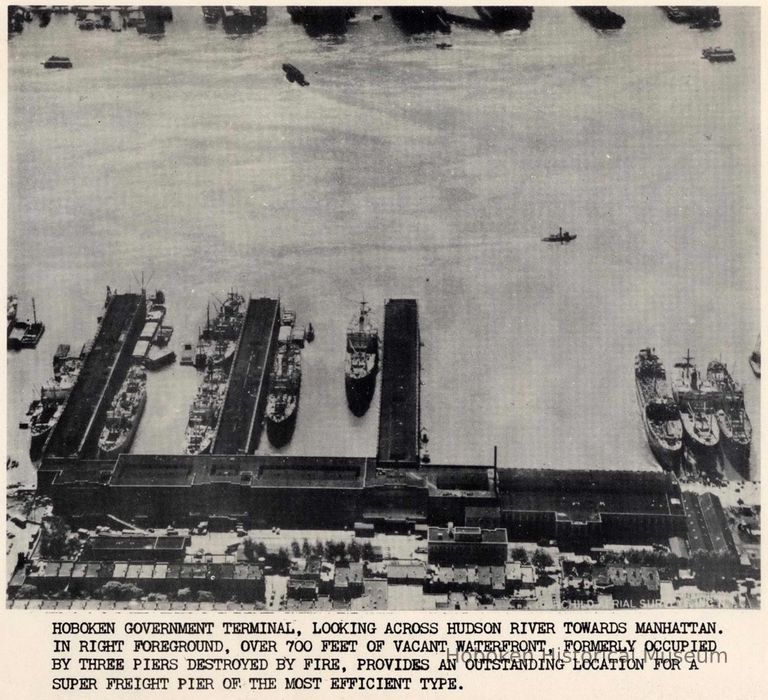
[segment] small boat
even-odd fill
[[[544,242],[551,242],[564,244],[576,239],[578,235],[574,234],[571,234],[567,231],[563,231],[562,227],[559,227],[558,233],[549,236],[541,239]]]
[[[309,86],[310,82],[306,81],[304,74],[297,68],[291,64],[285,62],[282,67],[288,81],[292,83],[296,82],[299,86]]]
[[[47,69],[70,69],[74,66],[68,57],[54,56],[49,57],[42,65]]]
[[[29,319],[25,322],[14,321],[13,327],[10,331],[7,340],[7,348],[12,350],[29,349],[35,349],[45,330],[45,324],[36,320],[36,312],[34,298],[32,299],[33,315],[33,321],[29,323]]]
[[[751,354],[749,358],[749,363],[752,370],[756,377],[760,378],[761,374],[761,360],[760,339],[759,334],[755,348]]]
[[[709,47],[702,50],[702,58],[709,60],[711,62],[732,62],[736,60],[735,53],[732,49],[722,49],[719,47]]]
[[[195,362],[195,349],[191,343],[185,343],[182,348],[181,356],[180,361],[180,365],[194,366]]]
[[[152,346],[144,359],[144,365],[148,370],[155,371],[172,364],[176,359],[176,355],[174,351],[160,348]]]
[[[307,343],[312,343],[315,338],[315,331],[312,324],[313,323],[309,323],[305,335]]]

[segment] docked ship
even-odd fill
[[[225,399],[227,386],[227,374],[219,368],[214,367],[211,361],[206,371],[205,377],[190,408],[188,424],[185,433],[185,454],[191,455],[204,454],[208,452],[214,440],[218,424],[218,419]]]
[[[219,304],[216,317],[212,320],[210,316],[210,305],[208,309],[205,329],[201,332],[195,356],[195,365],[199,370],[207,367],[210,359],[216,367],[228,369],[232,361],[244,319],[243,307],[245,300],[243,296],[231,289],[224,301]]]
[[[355,11],[352,7],[342,6],[288,6],[287,11],[294,23],[303,25],[307,35],[314,38],[327,35],[338,36],[344,35],[347,31],[347,22],[355,17]]]
[[[701,29],[711,29],[719,27],[722,25],[719,8],[715,6],[661,6],[668,18],[673,22],[681,24],[689,24],[690,28]]]
[[[362,416],[367,410],[375,390],[376,378],[378,370],[379,337],[377,328],[373,325],[370,319],[370,309],[366,301],[361,301],[359,312],[352,320],[347,330],[345,370],[345,384],[347,400],[351,411],[357,416]]]
[[[679,370],[679,375],[672,383],[673,395],[680,411],[684,434],[685,457],[688,465],[699,472],[714,468],[717,462],[717,449],[720,438],[720,431],[715,415],[717,400],[717,393],[712,385],[705,381],[701,381],[700,375],[688,352],[681,362],[676,363],[675,367]]]
[[[751,354],[750,353],[749,362],[750,366],[755,376],[759,378],[761,375],[761,360],[760,337],[758,336],[757,342],[755,348]]]
[[[484,21],[486,25],[497,31],[505,31],[512,30],[525,31],[530,28],[534,11],[533,6],[476,6],[475,10],[479,17]]]
[[[112,456],[127,452],[130,448],[141,418],[146,402],[146,373],[141,367],[133,365],[129,369],[125,380],[108,411],[105,423],[99,438],[99,452],[102,457]]]
[[[386,6],[394,23],[405,35],[439,32],[447,34],[452,31],[448,20],[446,11],[442,7],[430,6]]]
[[[707,380],[719,394],[719,406],[715,414],[720,432],[723,449],[740,465],[748,461],[752,438],[752,425],[745,408],[743,387],[734,381],[725,363],[718,360],[712,360],[707,366]]]
[[[656,458],[665,469],[674,470],[678,468],[682,451],[683,429],[680,413],[667,383],[665,370],[653,348],[643,348],[638,354],[635,360],[635,380],[637,397],[643,419],[644,427],[649,445]]]
[[[588,22],[594,28],[600,30],[613,30],[620,29],[625,23],[624,17],[604,6],[572,6],[575,13]]]
[[[43,385],[41,389],[40,399],[32,402],[28,412],[31,437],[30,446],[30,459],[36,464],[42,456],[44,448],[50,434],[57,423],[64,409],[67,400],[77,380],[82,364],[81,358],[68,358],[55,360],[54,371],[54,376]]]
[[[301,383],[301,366],[300,343],[294,336],[294,315],[287,311],[283,316],[278,334],[278,343],[273,367],[270,377],[270,386],[265,413],[267,432],[270,443],[275,447],[282,447],[291,440],[295,427],[298,412]]]

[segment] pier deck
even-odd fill
[[[273,299],[261,298],[249,300],[248,306],[231,371],[225,402],[220,415],[216,438],[212,450],[213,454],[237,454],[250,453],[257,449],[261,435],[263,412],[265,407],[270,370],[273,362],[279,325],[279,302]]]
[[[385,309],[383,362],[378,447],[378,458],[381,463],[402,462],[406,464],[419,464],[420,390],[420,340],[417,302],[413,299],[392,299],[387,302]]]
[[[105,415],[115,394],[125,378],[130,362],[130,357],[144,323],[146,307],[145,297],[140,294],[120,294],[112,297],[106,310],[91,349],[84,362],[76,384],[71,393],[61,417],[54,429],[44,451],[45,456],[91,458],[96,457],[98,438]]]

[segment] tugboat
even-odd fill
[[[723,49],[718,46],[716,47],[708,47],[702,50],[702,58],[709,60],[711,62],[732,62],[736,60],[735,53],[732,49]]]
[[[107,413],[106,421],[99,438],[99,452],[102,457],[114,456],[129,450],[139,424],[146,402],[146,374],[143,369],[135,365],[129,368],[126,378]]]
[[[292,438],[298,413],[301,382],[301,361],[299,345],[293,337],[294,315],[287,311],[283,316],[282,322],[278,335],[278,342],[273,369],[270,375],[270,386],[265,413],[268,437],[271,444],[278,448],[287,444]]]
[[[675,363],[675,367],[680,370],[678,378],[673,381],[672,386],[673,395],[679,409],[683,426],[687,460],[699,472],[715,469],[717,461],[717,448],[720,437],[719,427],[715,415],[715,408],[717,401],[717,395],[712,385],[707,382],[701,382],[698,370],[692,362],[689,350],[682,362]]]
[[[567,231],[563,231],[562,227],[559,227],[558,233],[549,236],[541,239],[544,242],[550,242],[564,244],[576,239],[578,234],[571,234]]]
[[[665,469],[674,471],[678,468],[682,450],[683,430],[680,413],[667,384],[665,370],[653,348],[645,348],[640,350],[635,360],[635,378],[637,399],[642,413],[644,427],[650,448],[658,461]]]
[[[756,377],[760,378],[761,374],[761,360],[760,339],[759,334],[755,348],[751,354],[749,358],[749,363],[752,370]]]
[[[21,347],[24,348],[35,349],[45,330],[45,324],[37,321],[36,312],[35,299],[32,297],[33,322],[27,325],[26,329],[21,339]]]
[[[715,414],[720,431],[723,448],[734,460],[738,466],[742,466],[748,462],[752,438],[752,426],[744,405],[744,395],[743,388],[734,381],[725,363],[718,360],[713,360],[707,366],[707,379],[719,393],[719,407]]]
[[[11,309],[11,303],[9,298],[9,311],[7,345],[8,350],[35,349],[45,330],[45,324],[37,321],[36,314],[35,302],[33,297],[32,301],[33,315],[33,322],[21,322],[16,319],[14,306],[14,319],[12,324],[10,319]]]
[[[217,429],[219,415],[225,399],[227,386],[227,375],[223,370],[214,367],[213,363],[209,362],[205,377],[190,408],[188,425],[185,432],[186,439],[184,452],[189,455],[204,454],[208,451],[213,443]]]
[[[31,437],[30,448],[30,459],[35,464],[41,459],[48,437],[57,423],[62,413],[68,398],[75,384],[82,365],[82,359],[68,357],[57,364],[54,369],[54,377],[46,382],[41,389],[40,399],[32,402],[28,412]]]
[[[369,317],[370,311],[369,305],[361,300],[359,313],[352,319],[347,330],[347,335],[345,369],[345,387],[348,404],[353,414],[359,417],[365,414],[369,406],[375,390],[378,367],[379,338],[377,329],[371,322]]]

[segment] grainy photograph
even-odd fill
[[[756,7],[302,6],[8,6],[6,517],[7,607],[30,610],[430,610],[760,608],[760,9]]]

